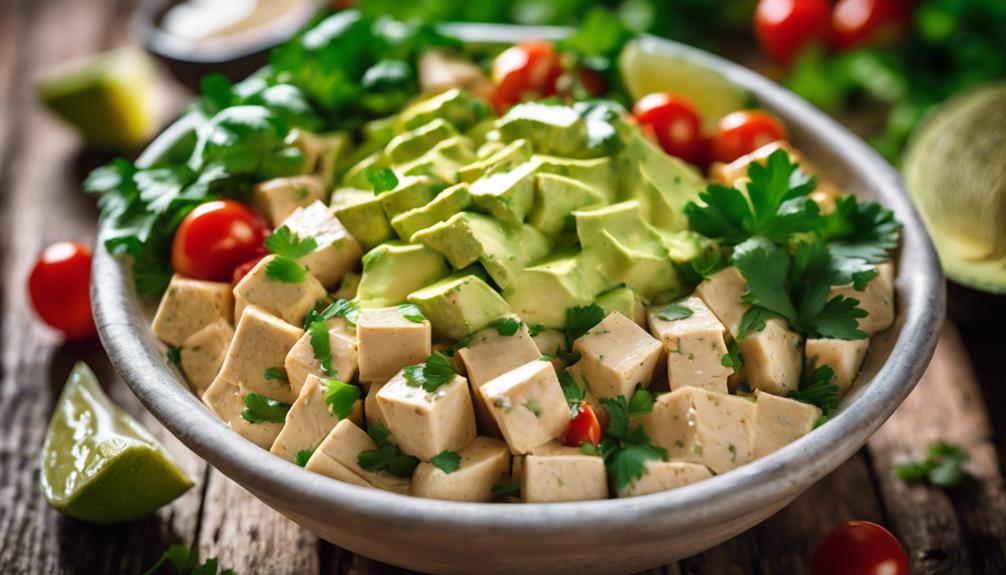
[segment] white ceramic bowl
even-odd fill
[[[852,455],[891,414],[914,387],[931,357],[945,310],[944,282],[937,258],[919,218],[907,198],[896,171],[863,142],[814,107],[760,75],[708,53],[648,36],[640,42],[643,50],[672,54],[717,71],[751,93],[759,106],[772,110],[785,121],[798,148],[843,189],[876,199],[894,211],[905,227],[897,258],[897,319],[893,328],[875,337],[857,387],[829,423],[769,456],[703,482],[668,492],[633,498],[557,504],[479,504],[435,501],[357,487],[314,474],[272,455],[240,437],[205,408],[168,363],[148,327],[152,304],[135,295],[127,266],[97,248],[94,261],[92,297],[99,333],[115,367],[145,407],[188,447],[271,506],[319,536],[353,552],[406,568],[441,573],[599,573],[630,572],[666,563],[707,549],[761,522]],[[510,43],[534,37],[554,38],[565,33],[564,29],[471,25],[445,26],[445,30],[470,42]],[[140,161],[148,160],[164,149],[164,139],[158,139]]]

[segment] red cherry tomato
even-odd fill
[[[754,25],[756,34],[764,50],[770,57],[783,64],[788,64],[808,42],[816,41],[825,47],[829,44],[831,36],[831,6],[828,0],[760,0],[756,9]]]
[[[260,255],[237,266],[234,270],[231,281],[232,286],[235,286],[266,256]]]
[[[31,301],[38,315],[45,323],[64,334],[67,341],[82,341],[92,338],[96,333],[90,302],[90,282],[92,253],[90,248],[77,242],[58,242],[49,246],[42,251],[29,276],[28,285]]]
[[[788,132],[780,120],[768,112],[757,110],[744,110],[731,113],[719,120],[711,139],[710,152],[712,160],[727,163],[752,152],[771,142],[788,139]]]
[[[666,153],[698,165],[703,164],[705,159],[706,143],[701,130],[701,119],[695,106],[685,97],[670,93],[658,92],[647,95],[638,100],[633,108],[633,114],[644,129],[652,133]]]
[[[832,23],[835,35],[834,42],[838,50],[865,43],[884,45],[890,43],[906,30],[908,22],[908,11],[903,1],[897,0],[839,0],[832,13]]]
[[[607,80],[603,74],[595,70],[581,67],[576,70],[577,77],[587,94],[593,97],[598,97],[602,96],[608,92],[608,84]]]
[[[496,87],[492,97],[492,102],[498,114],[503,114],[513,105],[525,99],[553,96],[557,93],[557,82],[563,73],[560,57],[552,43],[544,41],[529,41],[512,46],[497,56],[493,64],[493,79]]]
[[[584,403],[580,406],[578,414],[571,421],[564,440],[565,445],[574,447],[578,447],[584,443],[589,443],[595,446],[599,444],[601,433],[600,423],[589,404]]]
[[[815,550],[811,562],[811,575],[910,575],[910,566],[905,552],[896,538],[885,528],[875,523],[864,521],[850,521],[839,526],[824,538]]]
[[[185,217],[175,235],[172,247],[172,264],[176,272],[192,278],[213,281],[227,281],[232,279],[236,267],[263,253],[263,240],[268,234],[268,226],[261,216],[240,202],[229,200],[218,200],[201,204]]]

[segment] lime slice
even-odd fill
[[[711,125],[728,113],[748,107],[750,98],[747,92],[735,85],[718,73],[703,67],[680,56],[660,52],[645,40],[629,42],[622,52],[619,61],[619,68],[624,84],[634,101],[650,93],[665,91],[680,94],[690,99],[698,108],[705,124]]]
[[[122,522],[144,516],[178,497],[192,486],[192,482],[169,458],[150,433],[106,396],[92,371],[85,363],[78,363],[74,367],[57,403],[43,446],[41,480],[43,492],[50,505],[69,516],[85,521],[100,523]]]
[[[155,78],[154,68],[145,52],[135,48],[124,48],[104,54],[86,62],[74,64],[51,71],[39,81],[38,89],[41,100],[54,112],[79,130],[87,143],[94,147],[125,150],[133,149],[146,142],[157,128],[157,109],[154,96]]]

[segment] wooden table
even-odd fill
[[[271,510],[185,449],[146,413],[114,374],[97,343],[66,347],[33,317],[25,290],[25,278],[36,254],[47,243],[61,239],[93,240],[96,211],[91,199],[81,195],[79,183],[89,169],[108,159],[81,154],[75,136],[36,105],[31,79],[37,71],[79,56],[126,43],[123,23],[134,6],[127,0],[3,0],[0,4],[0,202],[2,254],[2,380],[0,384],[0,573],[139,573],[154,563],[170,543],[197,544],[203,557],[216,556],[239,573],[396,573],[401,571],[358,557],[319,540]],[[719,547],[652,573],[803,573],[814,544],[838,522],[854,518],[878,521],[893,529],[908,550],[916,573],[1006,573],[1006,507],[1001,468],[1006,442],[1006,416],[999,412],[991,423],[983,394],[993,397],[996,407],[1006,398],[999,371],[1006,342],[1000,325],[979,325],[965,332],[965,340],[952,325],[946,328],[928,373],[910,398],[862,451],[767,522]],[[151,518],[120,526],[90,526],[65,518],[48,508],[38,488],[39,452],[55,398],[74,360],[88,360],[103,379],[112,396],[154,430],[198,485]],[[939,437],[967,445],[972,456],[967,468],[974,478],[950,493],[922,486],[907,486],[894,478],[891,464],[903,456],[922,454],[928,441]],[[186,96],[168,88],[165,118],[172,116]],[[975,377],[964,344],[976,353],[980,377]]]

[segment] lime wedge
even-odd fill
[[[51,110],[78,129],[88,144],[95,147],[130,151],[146,142],[157,128],[157,108],[154,95],[155,79],[154,67],[146,53],[136,48],[122,48],[99,56],[83,63],[77,63],[51,71],[40,79],[38,89],[40,98]]]
[[[682,95],[690,99],[698,108],[705,124],[711,125],[728,113],[749,107],[750,95],[718,73],[678,56],[659,52],[645,40],[629,42],[622,52],[619,61],[619,68],[624,84],[633,100],[637,100],[650,93],[666,91]]]
[[[73,518],[96,523],[117,523],[144,516],[178,497],[192,486],[192,482],[169,458],[150,433],[106,396],[92,371],[85,363],[76,363],[57,403],[43,446],[42,457],[41,483],[44,495],[51,506]]]

